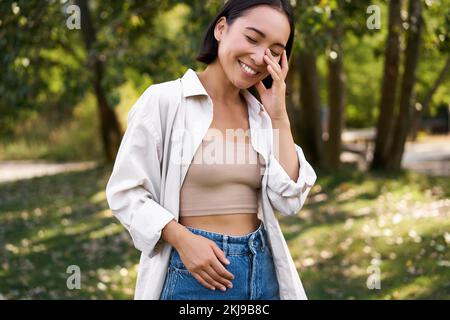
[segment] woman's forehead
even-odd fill
[[[243,15],[236,20],[240,29],[243,31],[253,31],[266,38],[274,42],[278,42],[286,44],[290,34],[290,28],[289,21],[285,13],[269,6],[261,5],[262,6],[257,6],[250,9]]]

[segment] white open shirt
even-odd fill
[[[210,126],[213,116],[212,101],[194,70],[189,68],[182,77],[174,80],[152,85],[143,93],[129,111],[127,121],[128,126],[121,142],[111,175],[106,187],[106,197],[112,212],[130,233],[135,247],[142,252],[141,254],[134,299],[159,299],[167,272],[172,246],[161,238],[161,232],[165,225],[175,218],[178,222],[179,212],[179,192],[194,154]],[[306,160],[302,148],[295,144],[300,166],[298,181],[293,181],[279,163],[272,152],[273,136],[271,119],[260,102],[247,90],[241,90],[248,104],[251,145],[264,159],[265,170],[258,198],[258,217],[264,222],[272,252],[280,291],[280,299],[307,299],[298,273],[274,212],[275,209],[283,215],[294,215],[302,208],[307,196],[317,177],[312,167]]]

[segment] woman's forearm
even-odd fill
[[[184,226],[179,223],[174,219],[173,219],[163,228],[162,233],[162,239],[167,242],[174,247],[177,248],[182,241],[183,237],[187,235],[189,231]]]
[[[272,125],[274,132],[274,153],[275,157],[280,163],[287,173],[292,180],[297,181],[298,177],[299,169],[299,160],[297,154],[293,137],[290,126],[290,120],[286,117],[285,119],[279,120],[272,120]]]

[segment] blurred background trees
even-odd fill
[[[150,84],[177,78],[189,67],[200,70],[205,67],[194,59],[207,26],[224,1],[175,1],[171,0],[147,1],[134,0],[108,3],[92,0],[73,1],[0,1],[0,47],[2,52],[0,90],[0,143],[3,147],[3,158],[94,159],[113,161],[125,127],[124,116],[136,98]],[[448,0],[396,0],[379,2],[344,0],[299,0],[294,2],[297,20],[295,45],[290,61],[288,108],[296,141],[302,146],[308,158],[316,166],[333,169],[340,168],[342,151],[349,150],[342,133],[348,129],[370,129],[366,138],[373,148],[368,156],[372,169],[395,170],[400,169],[405,143],[410,135],[413,140],[422,126],[421,119],[449,106],[448,73],[450,66],[449,32],[450,26],[450,5]],[[77,14],[81,17],[78,28],[69,27],[76,21]],[[374,20],[379,18],[379,27],[369,27]]]

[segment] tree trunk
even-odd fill
[[[409,29],[405,54],[405,58],[399,106],[399,113],[396,120],[396,124],[394,134],[395,139],[393,139],[390,151],[390,155],[388,162],[388,168],[391,170],[400,170],[407,136],[409,131],[414,97],[414,87],[416,80],[416,72],[420,50],[421,40],[421,0],[409,0]]]
[[[399,71],[400,47],[401,15],[401,10],[402,0],[391,0],[389,3],[389,26],[385,54],[384,72],[381,96],[379,108],[379,115],[377,125],[377,132],[373,160],[371,164],[371,170],[387,168],[387,164],[393,131],[396,100],[397,82]]]
[[[320,109],[319,77],[316,65],[316,55],[313,53],[304,51],[300,51],[297,63],[299,67],[300,83],[301,118],[301,135],[303,143],[302,147],[311,163],[317,166],[321,166],[323,164],[322,137]]]
[[[77,0],[77,4],[80,8],[81,20],[81,27],[84,43],[87,51],[88,61],[88,67],[92,70],[94,91],[96,96],[98,110],[98,114],[100,118],[100,133],[104,150],[105,159],[108,163],[114,161],[116,155],[119,147],[122,135],[120,124],[114,111],[109,105],[102,84],[104,73],[104,64],[103,62],[93,47],[96,41],[96,31],[92,22],[88,5],[87,0]]]
[[[443,83],[446,77],[450,72],[450,55],[447,60],[437,78],[431,87],[427,92],[424,97],[424,98],[420,104],[421,109],[413,108],[413,119],[412,119],[410,135],[411,135],[411,140],[414,141],[417,139],[417,134],[419,127],[420,122],[422,115],[426,114],[428,108],[432,100],[434,94],[437,90],[439,86]]]
[[[342,50],[341,46],[342,36],[342,29],[340,23],[332,30],[333,42],[331,45],[331,53],[328,59],[328,91],[329,117],[328,121],[329,135],[327,146],[327,165],[331,168],[335,169],[339,168],[340,162],[340,157],[342,145],[342,141],[341,137],[344,124],[344,120],[345,114],[344,110],[345,100],[345,74],[343,69]]]

